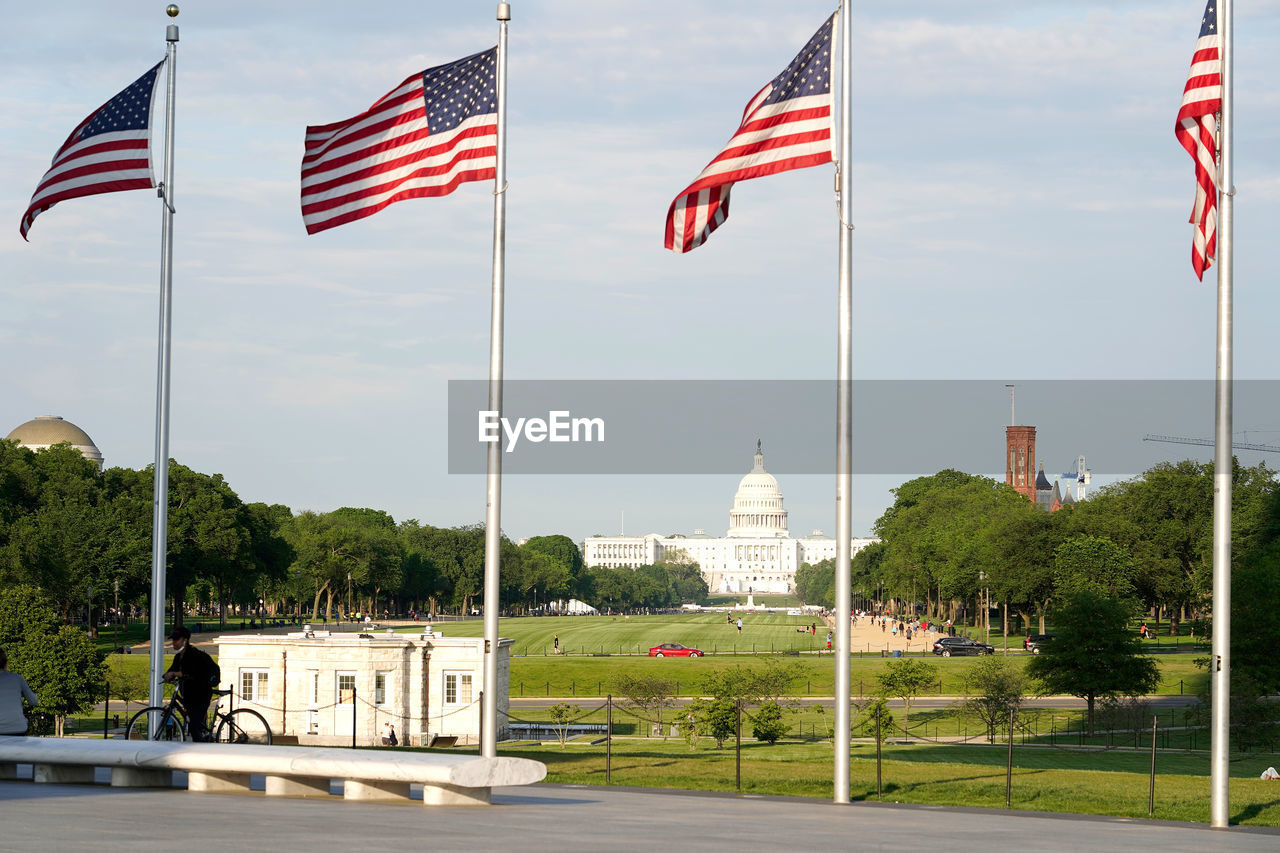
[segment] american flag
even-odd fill
[[[1192,267],[1199,279],[1216,258],[1216,222],[1218,161],[1216,147],[1217,116],[1221,108],[1222,88],[1220,53],[1221,39],[1217,24],[1217,0],[1208,0],[1199,36],[1184,89],[1183,99],[1175,127],[1176,137],[1195,162],[1196,194],[1190,221],[1195,227],[1192,252]]]
[[[496,80],[497,47],[413,75],[363,113],[345,121],[307,128],[302,171],[301,205],[306,230],[312,234],[374,214],[392,203],[411,198],[448,195],[462,182],[492,179],[496,172],[497,103]]]
[[[21,220],[20,233],[25,240],[36,216],[62,201],[89,195],[154,187],[150,153],[150,123],[151,107],[162,60],[128,87],[92,113],[76,127],[55,154],[50,168],[41,179]]]
[[[730,189],[735,182],[833,161],[833,105],[831,77],[833,14],[785,69],[758,92],[746,106],[740,126],[724,148],[699,175],[671,204],[665,227],[665,247],[681,254],[698,247],[727,219]]]

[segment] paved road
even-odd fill
[[[1280,848],[1280,830],[1252,829],[1213,830],[1200,825],[989,810],[862,803],[840,807],[820,800],[629,789],[544,785],[496,790],[493,807],[436,807],[270,798],[260,794],[224,795],[95,786],[36,785],[26,781],[0,782],[0,852],[84,851],[104,853],[183,849],[188,846],[244,851],[334,853],[395,848],[436,851],[518,851],[522,853],[652,853],[655,849],[684,853],[748,853],[783,850],[912,851],[1054,853],[1070,850],[1178,853],[1216,853],[1220,851],[1275,851]]]

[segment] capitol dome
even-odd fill
[[[6,438],[30,449],[36,451],[61,443],[68,443],[86,458],[96,463],[100,471],[103,466],[103,456],[88,434],[74,424],[58,416],[40,416],[17,427],[8,434]]]
[[[763,454],[760,441],[758,441],[752,470],[742,478],[734,498],[734,504],[730,514],[729,537],[786,537],[788,533],[787,513],[783,507],[783,498],[776,479],[765,470]]]

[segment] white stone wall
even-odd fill
[[[234,706],[254,708],[264,715],[275,734],[296,737],[302,745],[344,745],[352,743],[354,713],[355,744],[379,744],[384,724],[391,721],[402,744],[418,744],[433,734],[457,737],[461,743],[477,743],[480,731],[479,693],[484,690],[483,639],[407,634],[375,634],[369,640],[352,633],[314,632],[313,637],[300,634],[217,637],[223,686],[235,690]],[[501,639],[498,648],[498,716],[504,738],[509,707],[510,639]],[[469,674],[472,688],[471,703],[444,704],[444,673]],[[242,675],[247,671],[266,671],[266,696],[252,696],[243,691]],[[355,697],[339,693],[339,674],[354,676]],[[377,702],[377,674],[383,673],[386,681],[383,702]]]

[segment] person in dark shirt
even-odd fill
[[[187,711],[191,737],[195,741],[209,741],[206,722],[213,689],[220,678],[219,667],[208,654],[190,644],[190,630],[183,626],[176,626],[169,635],[175,654],[174,660],[163,676],[165,682],[181,681],[182,702]]]

